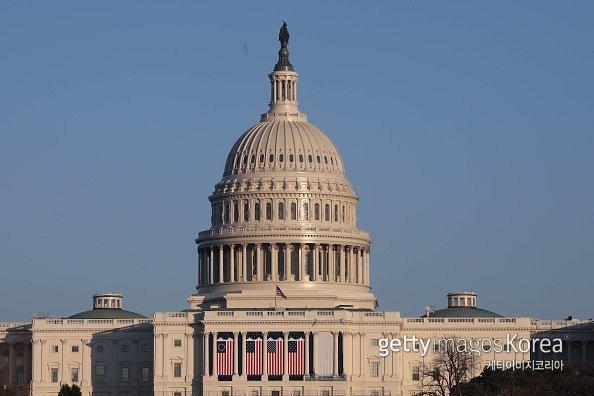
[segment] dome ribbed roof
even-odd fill
[[[283,120],[272,120],[258,123],[245,132],[235,143],[228,156],[223,176],[260,172],[301,172],[329,174],[343,176],[344,172],[343,164],[337,149],[333,142],[317,127],[307,122]]]
[[[429,313],[429,317],[434,318],[502,318],[503,316],[498,314],[491,311],[486,310],[474,307],[450,307],[442,309]]]
[[[107,308],[103,309],[95,309],[81,312],[71,316],[67,319],[147,319],[146,317],[137,313],[120,309],[116,309]]]

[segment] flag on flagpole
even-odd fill
[[[276,286],[276,295],[274,296],[279,297],[283,298],[286,299],[288,298],[286,296],[278,286]]]

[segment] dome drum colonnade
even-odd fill
[[[368,233],[357,228],[356,206],[358,199],[345,175],[342,159],[335,145],[320,129],[308,122],[307,116],[299,111],[297,96],[297,82],[299,78],[289,60],[286,44],[279,50],[279,60],[269,77],[271,90],[268,112],[261,115],[261,121],[246,131],[233,146],[227,158],[222,180],[218,183],[209,199],[212,207],[210,229],[200,232],[196,241],[198,248],[198,276],[197,293],[189,299],[190,305],[208,307],[207,301],[222,301],[230,294],[241,295],[260,293],[260,307],[266,308],[274,298],[275,283],[279,285],[288,297],[310,293],[325,294],[331,302],[322,306],[345,306],[374,309],[376,302],[370,291],[370,239]],[[291,300],[298,306],[304,301]],[[231,308],[227,299],[225,306]]]

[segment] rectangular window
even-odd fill
[[[58,381],[58,368],[51,368],[51,382],[53,383],[57,383]]]
[[[121,347],[121,352],[125,353],[129,352],[129,345],[127,344],[122,344]]]
[[[379,339],[372,339],[371,342],[371,346],[374,347],[378,347],[379,345]]]
[[[259,396],[259,392],[256,390],[251,390],[250,392],[250,396]]]
[[[151,374],[150,367],[142,367],[141,372],[141,381],[143,382],[147,382],[151,381]]]
[[[231,396],[230,393],[230,391],[226,390],[222,390],[221,392],[221,396]],[[274,396],[274,390],[272,395],[273,396]]]
[[[22,357],[24,356],[24,349],[23,347],[19,347],[16,349],[17,355],[17,356]]]
[[[174,347],[180,347],[182,346],[182,342],[181,339],[175,339],[174,342]]]
[[[150,352],[150,345],[148,344],[143,344],[141,347],[141,351],[144,352]]]
[[[380,396],[380,394],[381,394],[379,390],[375,389],[373,390],[371,390],[370,395],[371,396]]]
[[[96,365],[95,370],[95,380],[98,382],[103,382],[105,379],[105,366],[102,362],[98,362]]]
[[[77,367],[73,367],[71,370],[71,382],[75,383],[79,381],[79,370]]]
[[[128,382],[129,380],[129,367],[121,367],[121,381],[124,382]]]
[[[75,346],[77,345],[71,347],[71,352],[74,353],[78,353],[79,351],[79,346]]]
[[[22,367],[18,367],[16,373],[16,384],[19,385],[24,385],[25,379],[25,375],[24,368]]]
[[[371,362],[371,377],[378,377],[379,375],[379,362]]]
[[[299,390],[293,390],[292,392],[292,396],[301,396],[301,391]]]
[[[174,393],[173,391],[173,396],[182,396],[182,392],[176,391]]]
[[[177,362],[175,363],[174,364],[174,373],[173,373],[175,378],[181,378],[182,364]]]
[[[418,366],[416,366],[412,368],[412,380],[415,381],[419,381],[420,379],[420,370]]]
[[[328,390],[322,390],[321,392],[321,396],[330,396],[330,391]]]
[[[54,353],[58,353],[59,349],[58,345],[51,345],[51,352]]]

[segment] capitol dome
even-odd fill
[[[254,173],[283,172],[304,172],[337,176],[341,178],[344,174],[342,160],[334,143],[316,126],[304,121],[275,120],[261,122],[248,129],[235,143],[228,156],[223,177],[235,175]]]
[[[326,134],[309,122],[307,116],[299,111],[297,96],[298,74],[290,63],[287,42],[282,42],[278,61],[269,77],[270,85],[269,111],[261,115],[260,121],[240,136],[228,154],[222,178],[209,198],[211,205],[211,227],[199,233],[197,240],[199,261],[197,292],[188,299],[191,309],[239,308],[269,308],[279,303],[276,295],[277,287],[283,291],[282,307],[289,308],[375,309],[377,304],[370,287],[370,239],[368,233],[357,228],[357,197],[345,175],[344,165],[336,146]]]

